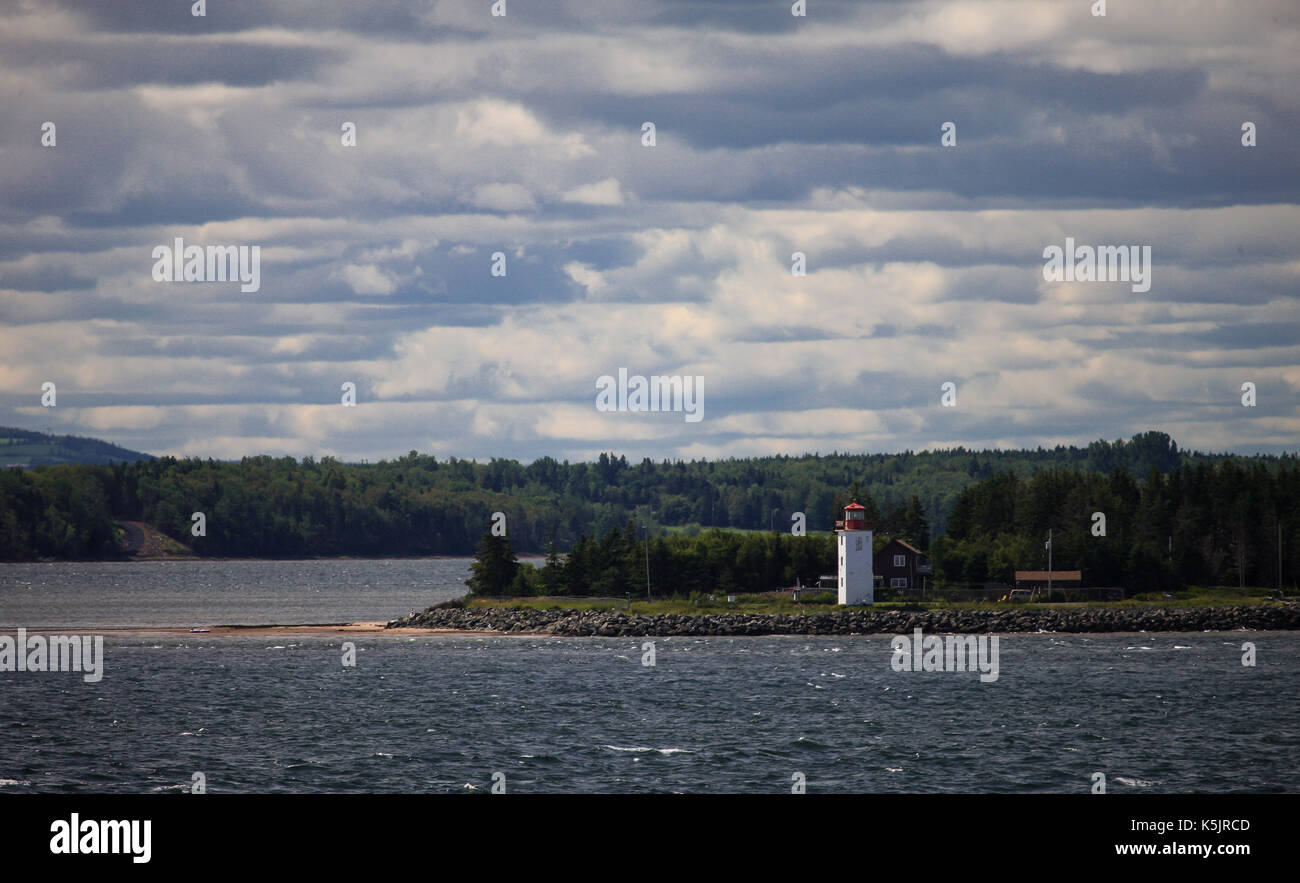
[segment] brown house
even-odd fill
[[[921,551],[903,540],[893,539],[874,555],[873,562],[874,575],[878,586],[900,589],[923,589],[927,587],[932,576],[932,568],[928,560]]]

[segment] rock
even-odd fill
[[[530,632],[568,636],[652,636],[813,634],[830,635],[865,634],[909,634],[915,627],[931,633],[1100,632],[1161,631],[1300,630],[1300,603],[1284,602],[1279,604],[1208,608],[1026,608],[1011,610],[957,610],[905,611],[862,609],[792,614],[763,614],[741,613],[689,615],[675,614],[632,616],[622,611],[535,610],[526,608],[495,608],[488,610],[442,605],[387,623],[386,628],[413,628],[478,630],[497,629],[511,633]]]

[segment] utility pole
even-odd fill
[[[1052,596],[1052,587],[1053,573],[1052,556],[1053,550],[1052,545],[1052,530],[1049,528],[1049,539],[1047,544],[1047,548],[1049,553],[1048,582],[1048,600],[1050,603]]]

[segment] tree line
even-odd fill
[[[1194,585],[1295,586],[1300,571],[1300,465],[1293,456],[1273,463],[1227,460],[1186,464],[1165,475],[1153,467],[1140,482],[1125,469],[1115,468],[1107,475],[1059,469],[1022,477],[1008,471],[962,490],[949,516],[946,535],[936,540],[931,549],[936,575],[951,582],[1011,581],[1015,569],[1047,569],[1047,532],[1052,531],[1052,561],[1054,569],[1082,569],[1085,586],[1124,586],[1136,592]]]
[[[1232,458],[1184,452],[1164,433],[1144,433],[1129,440],[1032,451],[971,451],[963,448],[900,454],[841,454],[629,463],[625,457],[602,453],[594,463],[571,463],[544,456],[526,465],[513,460],[440,459],[417,452],[372,464],[346,464],[332,458],[248,457],[236,462],[169,458],[105,465],[63,465],[0,471],[0,560],[113,558],[119,556],[115,522],[141,520],[204,556],[261,557],[470,555],[495,511],[509,515],[511,540],[520,551],[541,552],[551,544],[566,552],[586,537],[604,537],[633,520],[658,536],[671,529],[691,536],[715,527],[787,533],[799,516],[810,533],[829,530],[852,495],[869,507],[880,532],[902,537],[922,549],[943,533],[963,491],[1010,471],[1025,477],[1056,470],[1169,474],[1192,463],[1212,467]],[[1246,458],[1270,474],[1295,463],[1294,456]],[[956,574],[989,574],[989,567],[965,554]],[[194,536],[192,515],[203,512],[206,535]]]
[[[701,593],[756,593],[797,585],[816,586],[818,577],[836,569],[836,542],[833,534],[794,536],[788,533],[743,533],[714,529],[692,536],[678,534],[646,538],[632,521],[599,537],[582,536],[563,557],[552,544],[543,565],[536,567],[518,562],[509,538],[487,532],[481,537],[468,584],[473,594],[485,596],[586,596],[648,598]]]
[[[928,546],[935,574],[943,584],[1012,583],[1015,570],[1045,570],[1049,561],[1045,542],[1051,530],[1053,569],[1082,571],[1084,585],[1125,587],[1131,593],[1181,588],[1190,585],[1295,586],[1300,569],[1300,465],[1290,458],[1270,470],[1264,463],[1200,462],[1163,474],[1154,466],[1141,482],[1119,467],[1105,475],[1058,468],[1022,478],[1009,470],[974,484],[959,493],[945,534]],[[583,595],[644,597],[657,585],[663,594],[762,592],[802,583],[812,587],[819,575],[837,572],[835,536],[707,531],[695,536],[675,535],[646,538],[631,521],[597,538],[583,535],[562,558],[553,543],[541,568],[518,564],[508,538],[486,533],[480,541],[468,586],[478,595],[545,596]],[[923,549],[928,529],[915,498],[906,506],[893,506],[883,518],[870,495],[854,487],[842,499],[856,499],[867,507],[877,553],[890,537],[905,539]]]

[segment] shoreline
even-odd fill
[[[541,634],[562,637],[720,636],[910,634],[915,630],[947,634],[1209,632],[1300,630],[1300,601],[1268,604],[1201,607],[983,609],[886,610],[863,608],[838,608],[824,612],[767,614],[735,612],[633,615],[617,610],[435,607],[388,623],[388,630],[447,629]]]
[[[495,637],[512,638],[637,637],[660,638],[699,637],[759,637],[782,638],[833,637],[878,637],[895,634],[889,631],[851,632],[773,632],[753,634],[682,634],[642,633],[623,635],[577,635],[559,634],[549,631],[520,631],[480,628],[444,628],[402,627],[386,628],[384,623],[361,622],[342,624],[314,624],[267,626],[249,625],[213,626],[208,632],[192,633],[187,628],[126,626],[100,627],[0,627],[0,634],[12,633],[21,628],[29,635],[95,634],[128,637],[168,637],[223,638],[246,636],[319,637],[359,635],[369,637]],[[1295,629],[1241,627],[1224,630],[1181,630],[1149,629],[1100,632],[1066,631],[992,631],[989,635],[1149,635],[1157,634],[1188,635],[1270,632],[1284,633]],[[935,630],[932,634],[958,633]]]
[[[28,634],[64,634],[94,632],[122,635],[177,637],[394,635],[399,636],[502,636],[561,637],[841,636],[912,633],[916,629],[935,634],[975,634],[1216,633],[1300,630],[1300,602],[1283,602],[1274,604],[1184,608],[1160,607],[1112,609],[1096,608],[884,610],[838,608],[821,612],[768,614],[735,612],[631,615],[619,610],[538,609],[532,608],[432,608],[390,621],[374,620],[308,624],[235,624],[200,626],[208,630],[194,633],[186,626],[23,627]],[[0,633],[21,627],[0,627]]]
[[[419,635],[464,634],[477,635],[506,634],[502,631],[481,629],[427,628],[387,628],[385,620],[342,623],[279,625],[227,625],[205,626],[205,632],[191,632],[189,627],[123,626],[98,627],[92,626],[66,627],[30,627],[22,626],[0,627],[0,634],[22,628],[29,634],[84,634],[89,632],[133,636],[159,635],[203,637],[216,637],[276,635],[292,636],[371,635],[381,634],[404,635]]]

